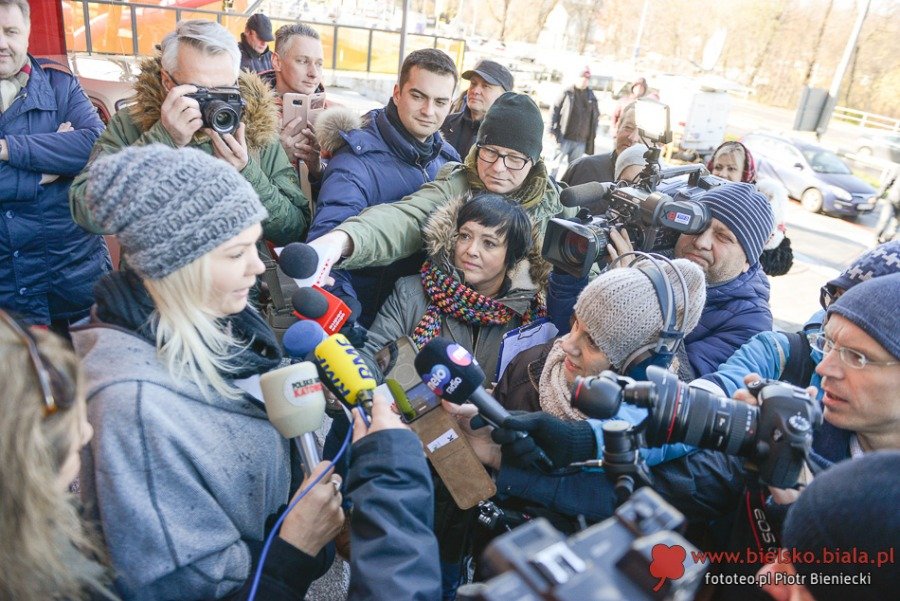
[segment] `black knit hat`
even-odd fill
[[[493,145],[518,151],[530,158],[535,164],[541,156],[544,125],[539,108],[529,96],[513,92],[506,92],[496,100],[486,114],[478,131],[477,145]]]
[[[746,259],[751,266],[757,263],[767,240],[772,232],[774,221],[774,215],[768,199],[757,190],[753,184],[731,182],[714,188],[699,197],[698,202],[707,206],[711,216],[726,225],[735,237],[745,253]]]
[[[900,486],[897,479],[900,472],[900,451],[882,451],[839,463],[814,479],[790,508],[784,525],[782,546],[790,552],[811,552],[813,560],[825,560],[823,549],[833,552],[839,549],[846,554],[842,559],[854,560],[850,553],[856,552],[856,560],[839,563],[816,563],[798,562],[794,566],[798,574],[806,576],[805,586],[817,601],[846,600],[863,601],[895,598],[900,586],[900,570],[893,564],[877,565],[878,552],[890,551],[900,540]],[[811,573],[834,575],[871,574],[871,583],[847,586],[812,584]],[[860,560],[860,552],[865,552],[871,562]]]

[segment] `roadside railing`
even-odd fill
[[[67,50],[77,52],[140,56],[151,55],[164,36],[174,30],[177,21],[191,19],[207,19],[216,21],[225,27],[239,40],[249,14],[106,0],[62,0]],[[327,23],[303,21],[320,32],[325,58],[324,69],[373,73],[396,74],[400,58],[400,32],[391,30]],[[436,48],[444,51],[461,67],[464,59],[466,43],[464,39],[422,34],[406,34],[406,52],[422,48]],[[269,15],[274,29],[286,24],[295,23],[296,19]]]
[[[836,106],[832,115],[832,119],[844,122],[864,128],[875,129],[885,131],[900,132],[900,119],[897,119],[846,107]]]

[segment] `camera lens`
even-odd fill
[[[689,387],[678,380],[675,375],[657,368],[649,367],[646,374],[655,384],[656,391],[655,400],[640,388],[633,391],[625,390],[625,401],[651,409],[647,433],[648,439],[654,444],[658,445],[682,442],[689,445],[723,452],[730,455],[751,456],[755,448],[755,438],[758,425],[758,408],[745,403],[716,397],[705,391]]]
[[[220,135],[231,134],[239,127],[239,114],[227,103],[220,100],[211,100],[204,108],[203,118],[205,123]]]
[[[588,239],[581,235],[572,231],[568,231],[563,238],[560,250],[561,256],[566,263],[574,265],[580,265],[584,262],[588,248]]]

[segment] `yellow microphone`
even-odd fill
[[[373,392],[377,384],[367,365],[357,351],[345,336],[341,334],[333,334],[316,346],[314,350],[314,354],[323,374],[332,384],[330,388],[340,396],[345,403],[351,406],[360,405],[370,416],[373,399]]]

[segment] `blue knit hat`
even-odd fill
[[[826,286],[848,290],[859,283],[878,277],[900,272],[900,240],[893,240],[880,245],[858,257],[849,267],[838,276],[828,282]]]
[[[877,560],[879,551],[886,552],[895,547],[900,539],[900,488],[897,484],[897,475],[900,470],[900,451],[880,451],[839,463],[815,478],[789,509],[783,531],[782,546],[793,552],[812,552],[819,561],[823,559],[822,548],[831,551],[854,552],[858,558],[863,550],[872,561]],[[807,577],[805,586],[817,601],[848,600],[871,601],[895,598],[900,586],[900,569],[889,563],[881,565],[860,561],[853,563],[809,563],[805,561],[793,565],[797,572]],[[871,583],[859,585],[812,584],[809,575],[814,572],[828,575],[871,573]]]
[[[699,197],[698,202],[706,206],[713,217],[725,224],[737,239],[745,254],[747,261],[751,266],[757,263],[765,243],[768,239],[774,226],[774,217],[771,206],[767,198],[756,190],[754,185],[746,183],[727,183],[712,189]]]
[[[898,320],[898,299],[900,299],[900,272],[871,279],[853,287],[828,306],[827,315],[839,314],[860,328],[889,352],[895,359],[900,359],[900,320]]]

